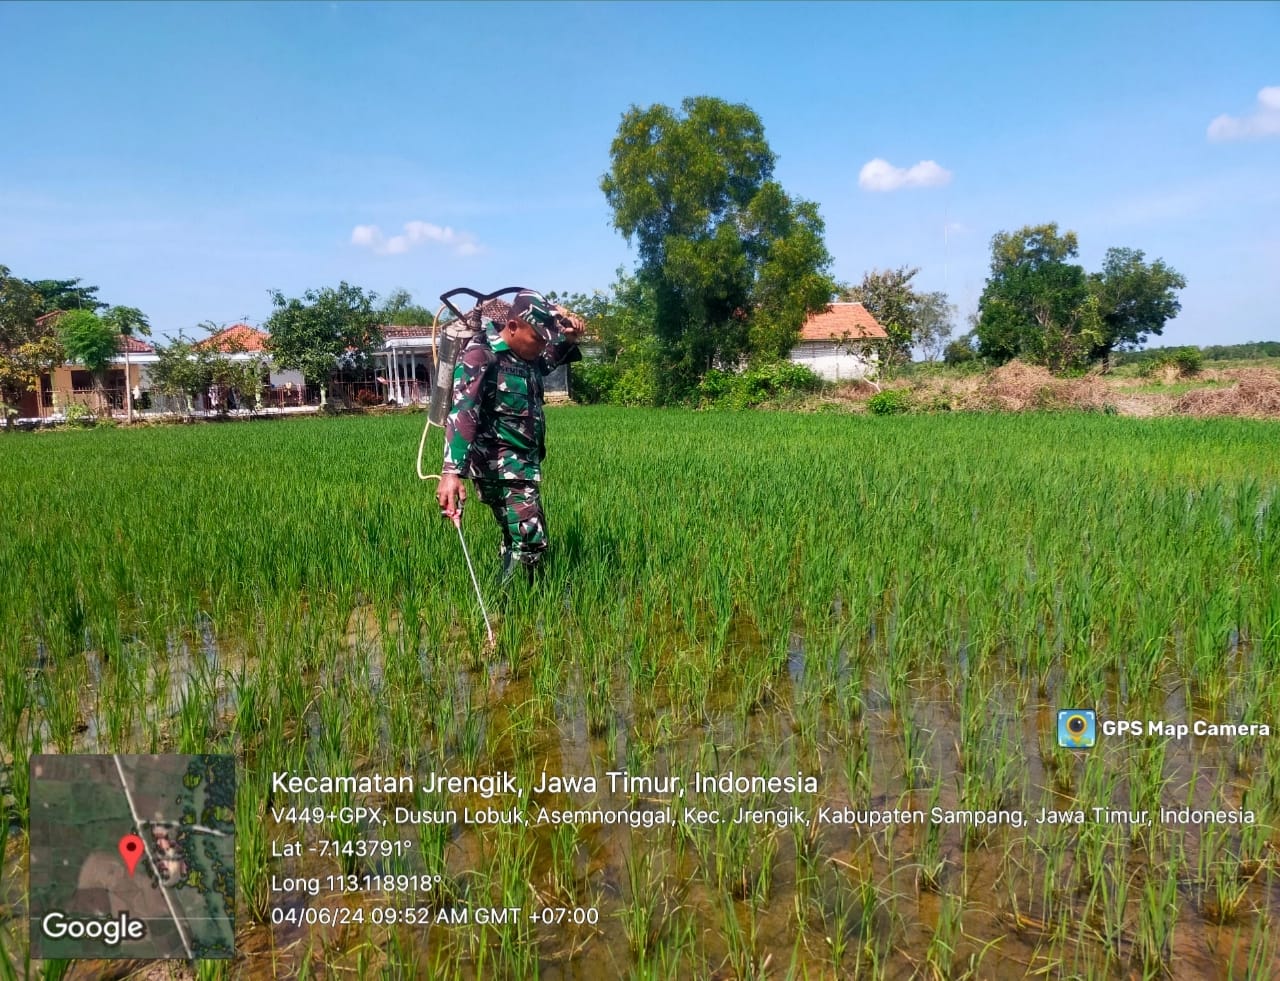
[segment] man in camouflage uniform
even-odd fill
[[[531,582],[548,545],[545,519],[540,499],[541,464],[545,454],[545,419],[543,409],[543,377],[560,365],[581,359],[577,344],[583,327],[577,319],[531,290],[518,292],[503,324],[482,318],[482,329],[463,351],[454,372],[452,409],[446,422],[444,460],[436,496],[444,514],[451,518],[460,514],[467,495],[462,478],[472,479],[481,499],[492,510],[503,533],[502,561],[504,585],[520,565]]]

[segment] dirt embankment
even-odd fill
[[[914,411],[1004,411],[1009,412],[1071,410],[1105,412],[1138,417],[1175,415],[1226,416],[1280,419],[1280,366],[1208,370],[1190,378],[1179,377],[1174,370],[1149,377],[1119,377],[1096,370],[1080,377],[1058,378],[1042,367],[1015,361],[982,374],[919,376],[883,384],[879,387],[907,391]],[[844,386],[822,401],[836,401],[861,410],[878,391],[866,383]]]

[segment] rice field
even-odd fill
[[[691,978],[1280,977],[1280,684],[1280,426],[1251,420],[1118,418],[1091,414],[861,416],[623,410],[552,408],[544,494],[554,551],[543,583],[497,595],[497,526],[472,496],[463,525],[497,631],[490,649],[456,534],[412,469],[421,415],[0,436],[0,798],[9,831],[0,863],[0,976],[100,977],[104,965],[28,961],[25,913],[28,756],[45,752],[225,752],[237,755],[237,960],[174,968],[186,977]],[[275,775],[410,777],[392,791],[285,792]],[[1057,711],[1097,709],[1098,745],[1083,751],[1058,746]],[[332,807],[380,808],[382,821],[297,820]],[[1246,735],[1181,732],[1196,723],[1256,726]],[[1133,720],[1140,733],[1108,734],[1103,724]]]

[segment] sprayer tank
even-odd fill
[[[443,428],[452,406],[454,368],[462,351],[476,334],[476,329],[456,324],[441,328],[438,344],[436,374],[432,390],[428,416],[430,423]]]

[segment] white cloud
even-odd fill
[[[376,226],[368,225],[362,225],[354,227],[351,238],[351,244],[368,247],[376,246],[382,239],[381,233]]]
[[[1280,85],[1262,88],[1257,95],[1257,107],[1251,115],[1239,117],[1222,114],[1211,121],[1207,133],[1210,141],[1218,142],[1280,135]]]
[[[350,240],[353,245],[372,249],[378,255],[396,255],[405,253],[415,247],[425,244],[434,244],[446,246],[462,257],[481,253],[482,248],[470,233],[457,231],[447,226],[442,227],[431,223],[416,220],[404,223],[402,234],[386,237],[377,225],[358,225],[353,229]]]
[[[885,192],[911,187],[931,187],[944,186],[951,181],[952,173],[931,160],[923,161],[907,169],[896,167],[880,157],[865,164],[861,169],[859,176],[859,186],[868,191]]]

